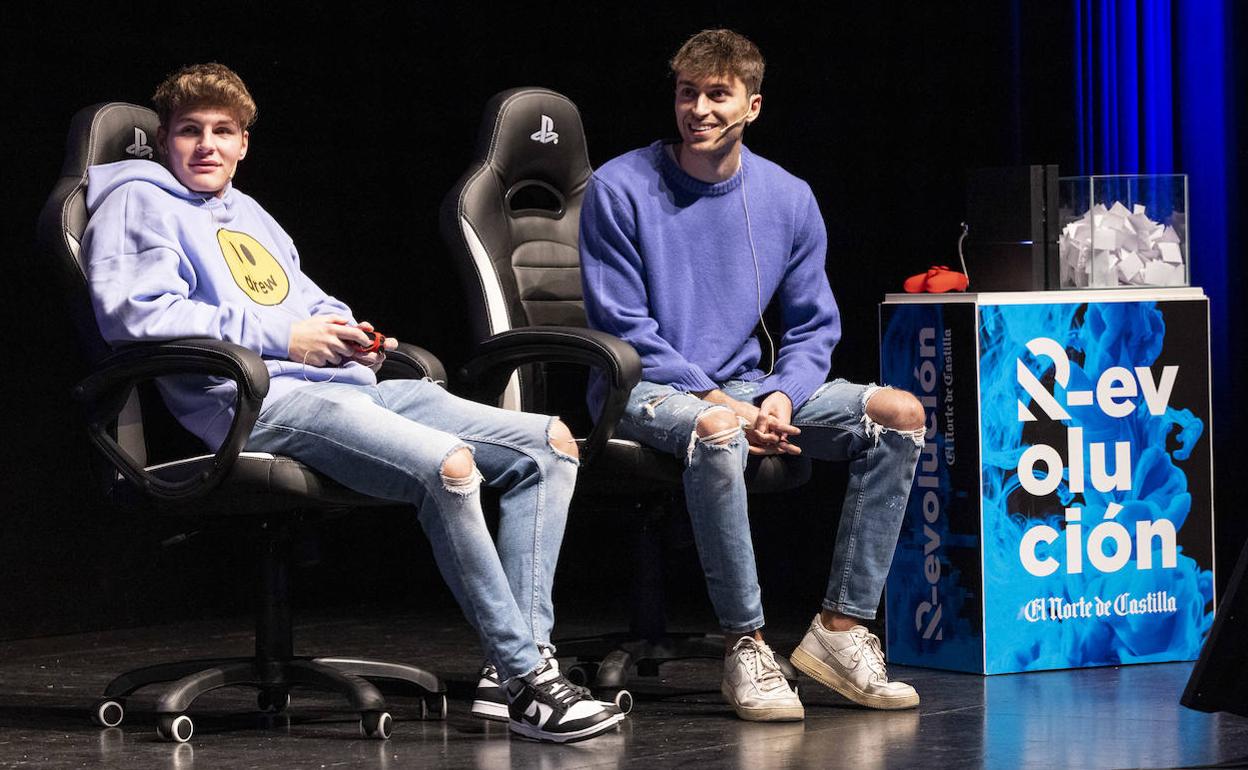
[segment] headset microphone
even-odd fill
[[[746,120],[749,115],[749,111],[748,111],[736,120],[720,128],[720,134],[721,136],[732,128]]]

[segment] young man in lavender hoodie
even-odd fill
[[[686,500],[712,603],[727,639],[722,693],[741,718],[761,721],[802,720],[805,712],[763,639],[764,618],[751,539],[743,471],[749,454],[796,454],[850,463],[850,474],[825,600],[791,659],[806,674],[863,706],[890,709],[915,707],[920,699],[912,686],[888,680],[878,640],[860,622],[874,618],[895,547],[924,433],[924,412],[916,397],[903,391],[828,379],[832,351],[840,336],[839,314],[825,271],[826,229],[809,185],[744,147],[743,131],[760,116],[763,58],[753,42],[729,30],[708,30],[691,37],[672,59],[678,139],[629,152],[600,167],[588,185],[581,214],[580,246],[585,303],[590,326],[625,338],[641,355],[644,379],[634,390],[617,434],[678,455],[683,460]],[[782,323],[774,360],[764,362],[755,328],[774,301]],[[601,399],[601,390],[591,386],[591,406]]]
[[[457,398],[429,380],[376,380],[386,350],[369,350],[371,326],[305,275],[290,235],[252,198],[233,186],[234,173],[247,154],[256,105],[239,75],[220,64],[191,65],[169,76],[156,91],[158,161],[128,160],[89,168],[87,193],[88,222],[83,247],[95,315],[103,336],[110,344],[204,336],[234,342],[264,357],[271,385],[246,448],[289,455],[361,493],[415,505],[442,574],[487,651],[489,684],[477,699],[490,717],[508,721],[511,731],[539,741],[568,742],[592,738],[614,728],[624,716],[565,679],[552,656],[552,583],[578,466],[576,445],[567,427],[554,417],[507,411]],[[233,418],[233,384],[219,378],[188,376],[159,380],[164,400],[179,421],[215,450]],[[486,526],[479,493],[482,483],[502,489],[497,543]]]

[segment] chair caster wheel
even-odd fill
[[[159,714],[157,721],[157,733],[161,740],[182,743],[189,741],[193,734],[194,728],[191,718],[184,714]]]
[[[386,740],[391,737],[393,722],[391,715],[387,712],[380,712],[370,711],[361,713],[360,726],[361,733],[364,737],[380,740]]]
[[[565,675],[569,682],[575,685],[582,686],[590,686],[596,677],[599,666],[595,663],[578,663],[568,667]]]
[[[628,690],[621,690],[615,694],[613,701],[617,707],[621,710],[621,713],[626,715],[630,713],[633,707],[633,697]]]
[[[91,716],[93,722],[99,726],[108,728],[120,726],[125,717],[124,701],[120,699],[102,699],[95,704]]]
[[[422,697],[421,716],[422,720],[433,720],[446,721],[448,712],[448,702],[445,694],[437,693],[432,693]]]
[[[782,655],[775,655],[775,660],[784,678],[792,685],[798,681],[799,677],[799,672],[791,663],[787,657]]]
[[[257,694],[257,707],[262,712],[273,714],[278,714],[284,712],[289,705],[290,701],[290,695],[288,691],[277,689],[272,690],[268,689],[262,689]]]
[[[597,697],[601,701],[614,704],[619,709],[621,713],[626,715],[631,712],[633,705],[633,697],[629,691],[625,689],[614,690],[610,689],[602,689]]]

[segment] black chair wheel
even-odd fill
[[[633,697],[627,689],[601,688],[595,693],[595,698],[601,702],[614,704],[623,714],[627,714],[632,710],[633,704]]]
[[[182,743],[189,741],[194,731],[194,726],[190,717],[184,714],[159,714],[156,725],[157,733],[161,740]]]
[[[125,714],[124,701],[120,699],[101,699],[95,704],[91,716],[94,723],[102,727],[110,728],[119,726],[123,722]]]
[[[597,663],[578,663],[568,667],[565,673],[566,678],[574,685],[583,686],[589,686],[594,681],[599,667]]]
[[[446,695],[441,693],[432,693],[422,697],[422,719],[429,719],[443,721],[447,720],[448,710],[448,703]]]
[[[633,697],[629,691],[622,689],[615,693],[613,699],[614,704],[620,709],[621,713],[626,715],[630,713],[633,707]]]
[[[279,714],[286,710],[290,702],[290,696],[289,691],[282,689],[260,689],[257,695],[257,705],[259,710],[266,713]]]
[[[361,713],[360,726],[361,734],[365,737],[380,740],[386,740],[390,738],[392,732],[393,722],[391,715],[387,712],[368,711]]]

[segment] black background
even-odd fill
[[[932,263],[954,264],[968,167],[1053,162],[1075,168],[1071,18],[1065,3],[899,4],[543,4],[525,0],[490,10],[446,4],[236,7],[98,3],[89,13],[67,3],[6,4],[3,9],[4,134],[3,245],[7,348],[0,580],[0,637],[15,637],[239,611],[247,600],[251,561],[222,535],[208,533],[167,549],[156,544],[179,527],[109,507],[92,487],[88,450],[67,394],[74,376],[72,333],[33,246],[36,215],[57,175],[69,118],[84,105],[113,99],[145,104],[163,75],[188,62],[220,60],[242,74],[261,108],[237,185],[260,201],[296,239],[308,274],[385,332],[429,347],[452,366],[463,359],[469,341],[459,288],[437,233],[437,206],[468,163],[483,104],[494,92],[520,85],[543,85],[566,94],[581,108],[593,164],[674,132],[666,60],[687,36],[704,27],[730,26],[754,38],[768,59],[762,116],[746,135],[750,147],[812,183],[829,231],[828,268],[846,332],[834,361],[835,374],[864,382],[878,377],[876,302]],[[301,605],[448,603],[413,517],[398,509],[337,521],[320,547],[320,568],[301,574]],[[807,489],[758,506],[755,517],[765,595],[812,610],[823,592],[842,473],[831,469]],[[624,530],[613,511],[574,510],[557,587],[558,601],[590,600],[615,613],[626,549],[615,547]],[[1219,479],[1220,557],[1237,552],[1244,530],[1231,507],[1243,482],[1226,472]],[[680,563],[693,606],[706,606],[692,551]],[[1243,423],[1237,414],[1215,419],[1215,446]]]

